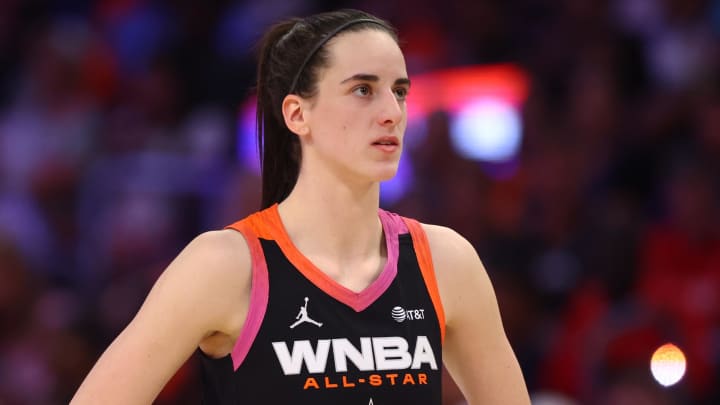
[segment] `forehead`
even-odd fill
[[[388,79],[394,80],[398,78],[407,76],[405,61],[402,52],[392,36],[386,32],[375,29],[365,29],[360,31],[349,31],[340,34],[327,43],[327,49],[329,56],[329,65],[323,76],[338,77],[345,77],[360,73],[372,73],[380,76],[389,75]]]

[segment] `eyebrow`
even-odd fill
[[[352,76],[341,81],[340,83],[343,84],[350,81],[361,81],[376,82],[380,81],[379,76],[371,74],[365,74],[359,73],[361,74],[356,74]],[[409,78],[397,78],[394,83],[396,85],[405,85],[410,86],[411,82]]]

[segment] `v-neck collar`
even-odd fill
[[[264,211],[266,223],[272,227],[272,234],[273,238],[287,258],[308,280],[329,295],[358,312],[367,308],[385,292],[397,274],[397,266],[399,251],[398,228],[387,211],[380,209],[378,213],[383,229],[387,251],[387,260],[383,269],[376,279],[360,292],[353,291],[345,287],[333,279],[320,269],[301,253],[291,240],[279,216],[278,205],[275,204]]]

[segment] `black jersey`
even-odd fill
[[[291,242],[281,222],[276,205],[229,226],[243,234],[250,248],[252,259],[252,284],[249,311],[242,331],[231,355],[215,360],[203,354],[204,404],[385,405],[409,404],[418,405],[439,405],[441,401],[441,345],[444,333],[444,320],[425,234],[418,222],[379,210],[387,247],[387,263],[378,277],[364,290],[356,293],[335,282],[304,257]]]

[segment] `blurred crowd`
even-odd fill
[[[536,404],[720,404],[720,59],[720,0],[452,0],[440,3],[432,0],[283,1],[97,0],[1,0],[0,9],[0,405],[66,403],[98,356],[134,315],[159,273],[194,235],[228,224],[259,208],[259,178],[238,152],[238,111],[253,89],[255,44],[264,28],[279,18],[343,7],[361,8],[388,19],[399,28],[411,76],[435,69],[475,64],[515,63],[530,75],[531,90],[522,112],[524,140],[520,154],[498,178],[490,166],[459,157],[449,140],[449,114],[442,110],[428,116],[423,142],[406,151],[413,159],[417,177],[405,196],[383,208],[456,229],[475,245],[495,286],[505,326]],[[687,376],[675,386],[666,388],[653,381],[648,362],[653,351],[667,341],[677,344],[687,356]],[[156,403],[199,403],[198,362],[193,356],[168,385]],[[456,405],[463,400],[449,382],[444,405]]]

